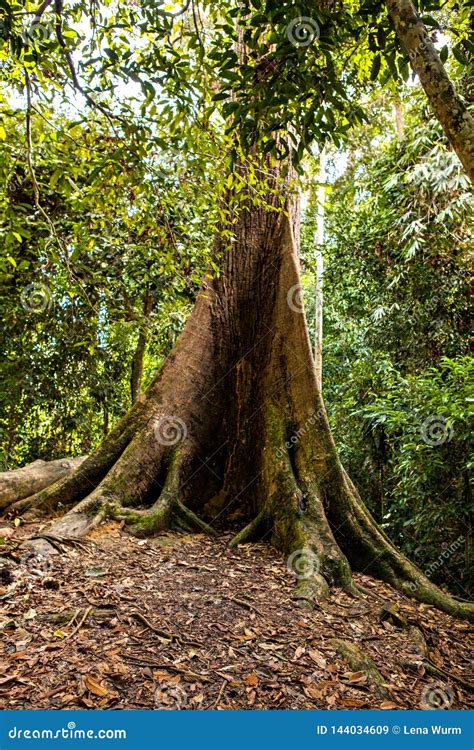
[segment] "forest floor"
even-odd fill
[[[255,544],[228,549],[229,535],[213,539],[200,535],[166,533],[146,541],[127,536],[118,525],[110,524],[101,528],[78,546],[62,546],[62,552],[40,560],[18,546],[22,539],[39,533],[39,526],[9,527],[0,550],[0,709],[232,709],[473,708],[468,672],[472,654],[472,627],[428,606],[418,604],[368,576],[356,574],[355,581],[373,594],[355,598],[336,590],[322,609],[294,599],[294,578],[281,555],[266,544]],[[335,648],[334,637],[355,645],[374,660],[383,679],[377,683],[370,667],[355,670]],[[416,635],[421,633],[429,653],[422,657]]]

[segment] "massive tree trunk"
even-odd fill
[[[398,36],[410,57],[412,68],[419,78],[435,115],[441,124],[449,141],[457,154],[471,180],[474,181],[474,117],[456,91],[448,76],[441,60],[411,0],[386,0],[388,10]]]
[[[71,508],[63,517],[54,521],[47,534],[58,537],[84,535],[105,517],[123,519],[133,533],[147,536],[173,525],[213,532],[213,525],[230,518],[243,526],[233,544],[264,538],[284,552],[298,579],[297,594],[308,599],[322,599],[332,584],[354,590],[350,566],[381,577],[406,592],[455,614],[470,616],[472,610],[437,589],[396,550],[368,513],[339,461],[318,387],[301,297],[297,243],[298,211],[294,200],[275,174],[271,179],[265,205],[243,204],[233,225],[235,241],[229,251],[218,240],[216,251],[223,256],[219,278],[206,277],[193,311],[176,346],[159,373],[128,414],[99,447],[73,474],[13,507],[19,512],[55,511],[60,503]]]

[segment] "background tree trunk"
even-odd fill
[[[322,249],[324,241],[325,207],[326,157],[324,149],[320,153],[319,163],[318,186],[316,194],[317,204],[317,225],[314,239],[317,248],[316,255],[315,305],[315,332],[314,355],[316,372],[316,376],[320,390],[322,390],[322,368],[323,346],[323,293],[324,271],[324,259]]]
[[[471,180],[474,181],[474,118],[456,91],[448,76],[441,60],[411,0],[387,0],[387,7],[397,34],[408,54],[414,71],[418,76],[435,115],[441,124],[449,141],[457,154]]]
[[[150,314],[153,307],[153,299],[147,288],[145,294],[143,304],[143,319],[140,321],[139,334],[135,351],[133,356],[130,382],[131,396],[132,405],[136,402],[140,394],[143,373],[144,359],[148,338],[148,330]]]
[[[403,105],[400,99],[396,98],[394,103],[395,121],[395,127],[398,138],[401,139],[403,136],[405,124],[404,123]]]

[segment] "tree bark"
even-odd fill
[[[258,539],[270,541],[287,556],[297,580],[297,596],[310,600],[325,598],[331,585],[354,590],[350,566],[382,577],[406,593],[458,615],[472,616],[472,609],[440,591],[395,549],[367,511],[340,463],[317,381],[301,295],[297,241],[299,209],[286,181],[266,167],[266,201],[253,202],[249,193],[233,222],[234,242],[229,250],[217,234],[216,252],[222,259],[219,278],[206,277],[192,313],[177,344],[160,371],[123,420],[77,470],[49,488],[13,506],[15,512],[57,511],[59,503],[71,509],[46,532],[55,537],[83,536],[105,518],[122,519],[133,534],[151,535],[172,525],[213,533],[213,525],[230,519],[243,525],[232,544]]]
[[[435,115],[441,124],[448,139],[458,156],[471,180],[474,181],[474,118],[461,98],[457,93],[447,74],[442,62],[411,0],[386,0],[388,10],[398,37],[408,53],[413,70],[418,76]]]

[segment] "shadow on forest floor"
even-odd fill
[[[46,559],[33,558],[17,546],[20,538],[38,533],[38,526],[19,527],[1,548],[4,562],[0,562],[0,708],[197,709],[470,708],[468,681],[470,625],[403,597],[388,586],[357,573],[356,581],[375,595],[356,599],[336,590],[323,609],[308,606],[293,599],[294,579],[281,556],[266,544],[254,544],[228,550],[226,537],[212,539],[199,535],[168,533],[144,542],[125,535],[116,524],[100,527],[90,538]],[[336,649],[333,638],[351,642],[374,661],[383,679],[375,681],[370,668],[355,669]],[[416,633],[429,651],[422,656]]]

